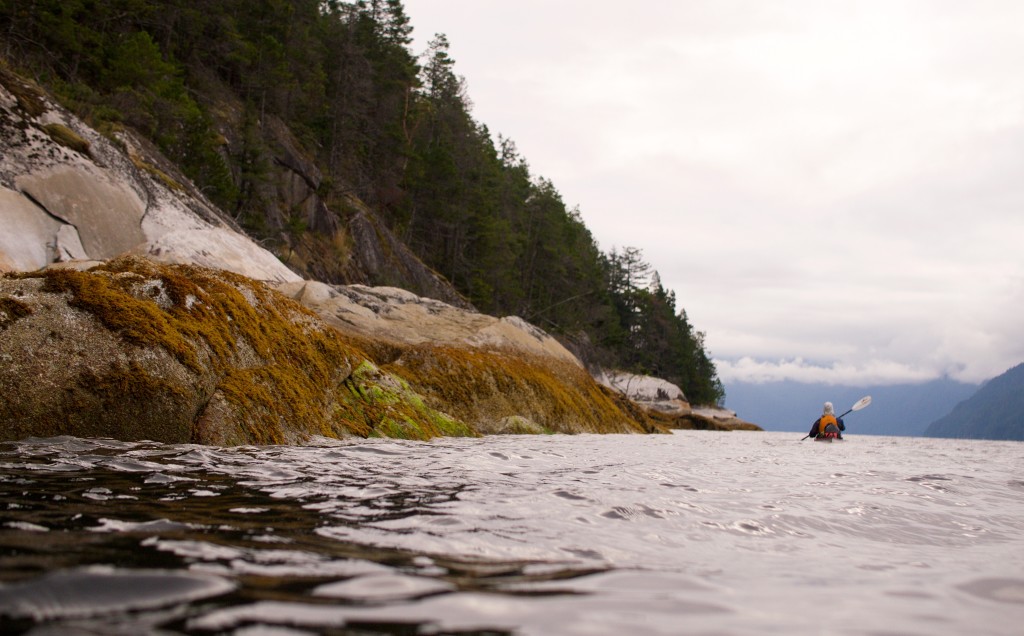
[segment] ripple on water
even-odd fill
[[[825,454],[780,434],[731,435],[694,433],[650,437],[554,436],[417,443],[378,441],[299,447],[221,449],[61,438],[0,447],[0,632],[6,615],[52,625],[18,623],[19,629],[58,632],[85,611],[118,615],[90,623],[93,634],[143,625],[139,632],[221,631],[268,634],[349,631],[427,633],[480,630],[533,634],[822,633],[835,626],[835,612],[803,603],[816,593],[834,594],[852,633],[1015,633],[1024,608],[1022,482],[1019,477],[1021,447],[930,441],[908,452],[908,443],[854,438]],[[102,590],[125,590],[120,600]]]
[[[220,577],[177,571],[120,570],[111,567],[91,567],[78,570],[56,572],[29,582],[0,587],[0,616],[40,620],[89,617],[102,614],[150,609],[222,595],[235,590],[236,584]]]
[[[959,585],[958,588],[972,595],[985,599],[997,602],[1024,606],[1024,579],[1000,578],[981,578]]]
[[[381,573],[356,577],[346,580],[318,586],[312,592],[313,596],[341,599],[363,603],[378,603],[417,599],[432,595],[455,591],[456,587],[450,583],[434,578],[405,575],[393,573]]]

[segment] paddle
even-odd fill
[[[860,410],[870,405],[872,400],[871,396],[865,396],[855,403],[852,407],[837,418],[841,418],[850,413],[851,412]]]
[[[838,420],[850,413],[856,411],[860,410],[870,405],[872,399],[871,396],[865,396],[859,400],[848,410],[842,414],[837,417]],[[800,439],[801,442],[811,436],[809,434]]]

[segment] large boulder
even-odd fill
[[[429,298],[422,297],[402,289],[386,287],[369,287],[361,285],[329,285],[315,281],[279,284],[278,290],[295,299],[341,330],[412,345],[426,344],[461,347],[468,346],[480,349],[506,349],[551,358],[579,366],[579,360],[555,339],[542,330],[517,317],[498,318]]]
[[[735,412],[721,407],[704,405],[692,406],[687,400],[683,391],[676,385],[663,379],[651,376],[620,371],[601,370],[596,376],[600,383],[618,392],[645,410],[651,419],[664,427],[674,429],[728,431],[735,430],[763,430],[761,427],[739,418]]]
[[[369,435],[390,416],[434,434],[473,434],[473,430],[411,400],[385,407],[364,395],[385,390],[393,396],[395,381],[365,371],[365,357],[341,340],[336,332],[303,308],[256,281],[225,272],[190,266],[163,266],[138,258],[126,258],[86,271],[67,268],[3,277],[0,287],[0,439],[61,435],[222,444],[295,443],[317,435],[336,437]],[[438,423],[450,424],[449,430],[439,430]]]
[[[84,271],[73,268],[49,268],[38,272],[4,275],[0,283],[0,439],[61,435],[219,444],[301,443],[316,436],[337,437],[375,435],[424,439],[441,435],[474,435],[493,432],[644,432],[661,430],[631,403],[593,381],[579,363],[513,348],[431,343],[403,343],[365,333],[339,331],[309,310],[261,282],[227,272],[194,266],[164,265],[138,257],[124,257]]]
[[[424,297],[397,288],[329,285],[313,281],[279,284],[277,289],[302,303],[338,330],[362,341],[364,347],[384,369],[407,380],[434,405],[469,423],[484,434],[551,432],[652,432],[660,430],[627,396],[596,383],[577,358],[549,334],[517,317],[498,318]]]
[[[613,370],[601,370],[597,376],[598,381],[602,384],[621,393],[629,399],[650,410],[671,414],[685,414],[691,411],[690,405],[680,387],[666,380],[652,376]]]

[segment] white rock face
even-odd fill
[[[687,401],[681,388],[674,384],[665,380],[650,376],[633,374],[620,371],[607,371],[599,381],[603,384],[622,393],[634,401],[645,402],[668,401],[672,400]]]
[[[132,253],[148,257],[152,260],[169,264],[186,263],[234,272],[254,279],[275,282],[300,282],[302,278],[287,268],[274,256],[247,238],[228,229],[208,226],[202,229],[187,229],[168,232],[133,249]]]
[[[663,379],[651,376],[634,374],[621,371],[605,371],[599,376],[595,378],[598,382],[623,394],[628,398],[649,409],[665,413],[679,415],[691,412],[691,407],[681,388],[674,384]]]
[[[62,224],[47,214],[21,194],[8,188],[0,187],[0,257],[0,271],[30,271],[38,269],[55,260],[55,241]]]
[[[347,286],[332,286],[313,280],[280,285],[276,288],[316,312],[329,323],[346,330],[409,344],[467,345],[484,349],[508,349],[565,360],[580,366],[579,360],[551,336],[517,317],[498,318],[457,308],[437,300],[420,297],[405,290],[387,287]]]
[[[91,259],[107,259],[115,257],[146,241],[140,223],[145,212],[145,204],[135,192],[111,176],[107,171],[89,164],[71,166],[62,166],[17,176],[15,183],[19,191],[36,202],[52,216],[77,229],[81,244]]]
[[[720,407],[713,407],[701,406],[693,409],[693,413],[717,420],[729,421],[737,419],[737,415],[735,411]]]
[[[188,195],[138,166],[146,165],[144,144],[124,134],[121,149],[60,107],[41,99],[46,111],[37,117],[30,116],[4,85],[0,86],[0,271],[32,271],[57,262],[107,260],[128,253],[140,254],[165,263],[195,264],[230,271],[256,279],[281,282],[302,280],[274,256],[220,219],[209,203]],[[86,154],[62,146],[44,131],[47,124],[65,126],[90,144]]]

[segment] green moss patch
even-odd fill
[[[460,420],[427,406],[423,399],[401,378],[384,372],[371,362],[363,361],[346,381],[348,395],[345,401],[350,407],[350,411],[360,415],[366,428],[374,435],[407,439],[425,440],[441,436],[479,436],[475,430]]]
[[[183,192],[185,189],[183,185],[174,179],[161,169],[144,160],[136,154],[132,153],[130,158],[134,166],[141,171],[149,174],[161,182],[164,186],[173,191]]]
[[[87,156],[90,155],[91,144],[85,139],[66,126],[56,123],[43,125],[43,130],[56,142],[68,148]]]

